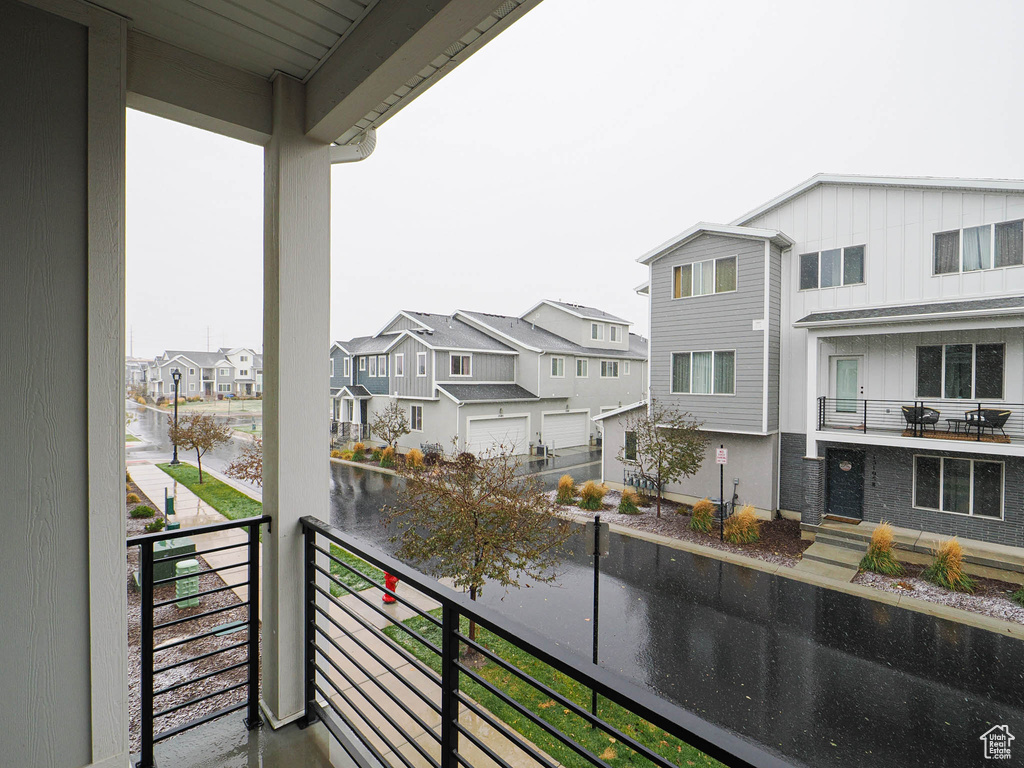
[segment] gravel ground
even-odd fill
[[[155,609],[153,621],[157,624],[231,605],[239,607],[206,618],[156,630],[155,641],[157,645],[179,638],[202,633],[217,626],[247,618],[247,610],[232,590],[202,597],[198,608],[180,609],[173,604]],[[130,750],[138,753],[140,746],[141,596],[135,588],[132,576],[139,568],[139,547],[132,547],[127,550],[128,579],[127,583],[129,666]],[[226,673],[190,684],[156,697],[154,707],[157,712],[197,697],[247,680],[247,667],[241,667]],[[247,647],[241,647],[201,661],[189,663],[155,676],[155,690],[247,660]],[[155,653],[155,668],[198,656],[246,640],[249,634],[244,629],[224,636],[213,636]],[[158,718],[154,724],[157,733],[246,699],[247,689],[243,687]],[[200,574],[200,591],[223,587],[226,583],[215,573]],[[174,598],[175,586],[171,584],[155,587],[154,604]],[[149,520],[129,517],[127,521],[127,536],[142,534]],[[160,509],[133,484],[129,483],[145,504]],[[201,571],[209,571],[209,566],[201,556],[197,558]],[[129,511],[137,504],[128,504]]]

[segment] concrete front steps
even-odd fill
[[[810,547],[804,551],[801,561],[794,567],[799,570],[848,582],[856,575],[860,561],[866,549],[866,544],[862,544],[855,539],[819,533]]]

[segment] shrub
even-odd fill
[[[126,503],[140,503],[140,498],[137,494],[133,493],[128,493],[126,499]]]
[[[127,470],[126,473],[126,483],[128,483],[132,482],[132,480],[129,472]]]
[[[126,494],[132,492],[131,486],[128,484],[126,484]]]
[[[167,398],[162,395],[157,398],[156,403],[157,406],[162,406],[167,402]]]
[[[705,498],[696,503],[692,508],[690,524],[691,530],[702,533],[710,533],[713,527],[714,519],[714,506],[709,499]]]
[[[138,404],[144,405],[147,403],[146,402],[145,398],[140,396],[141,397],[136,397],[135,399]]]
[[[751,505],[746,505],[737,513],[726,519],[724,525],[724,538],[732,543],[741,544],[751,543],[760,539],[759,522]]]
[[[146,505],[142,505],[137,507],[130,511],[130,516],[134,518],[151,518],[156,514],[154,509]]]
[[[464,470],[473,468],[477,462],[477,458],[473,453],[467,452],[462,452],[457,455],[455,461],[457,467]]]
[[[424,454],[423,461],[424,465],[430,467],[435,466],[441,462],[442,456],[439,452],[433,451],[429,451]]]
[[[153,533],[161,531],[165,526],[165,521],[161,516],[151,522],[145,526],[145,530],[149,533]]]
[[[975,583],[962,569],[963,550],[958,541],[955,537],[942,543],[933,554],[934,560],[921,574],[923,578],[949,590],[971,593],[975,591]]]
[[[1024,607],[1024,587],[1022,587],[1019,589],[1010,596],[1010,600],[1019,605]]]
[[[365,454],[363,450],[353,450],[351,453],[351,460],[353,461],[360,462],[365,460]]]
[[[894,543],[894,538],[891,525],[883,520],[874,530],[866,553],[860,563],[860,568],[866,570],[890,576],[900,576],[904,570],[902,566],[893,555]]]
[[[365,444],[361,442],[357,442],[352,446],[352,450],[354,453],[358,453],[365,452],[366,448]]]
[[[389,445],[381,452],[379,460],[381,467],[386,467],[390,468],[395,466],[395,449]]]
[[[566,474],[561,477],[558,482],[557,491],[556,502],[565,505],[572,504],[575,496],[576,488],[574,480],[570,475]]]
[[[592,511],[600,510],[603,505],[603,498],[607,490],[606,486],[598,484],[591,480],[585,483],[580,492],[580,500],[578,506],[582,509]]]
[[[618,512],[622,514],[633,515],[639,514],[639,498],[636,492],[627,488],[622,491],[621,499],[618,508]]]
[[[333,458],[343,458],[341,450],[333,449],[330,452],[330,457]]]
[[[418,449],[414,448],[409,450],[406,456],[406,464],[413,467],[422,467],[424,463],[424,453]]]
[[[373,462],[380,462],[383,454],[383,451],[379,448],[373,448],[371,455]]]
[[[339,451],[339,458],[349,461],[353,460],[353,452],[350,450]]]

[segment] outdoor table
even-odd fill
[[[965,434],[969,436],[971,427],[976,420],[959,417],[946,419],[947,425],[947,433],[951,431],[955,434],[959,434],[961,425],[963,425]]]

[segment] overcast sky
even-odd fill
[[[1024,111],[1018,80],[1024,61],[1020,33],[1024,4],[1018,0],[894,0],[848,3],[750,1],[686,3],[675,0],[546,0],[381,128],[375,154],[362,163],[333,167],[331,334],[336,340],[375,332],[400,309],[449,313],[459,308],[518,315],[544,297],[593,305],[634,321],[633,331],[647,334],[646,302],[632,291],[647,275],[634,259],[699,220],[726,222],[817,173],[1024,178],[1024,155],[1019,150]],[[136,355],[151,356],[167,348],[203,349],[221,346],[262,346],[262,149],[134,112],[128,112],[127,317]]]

